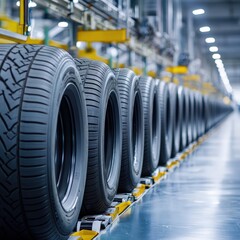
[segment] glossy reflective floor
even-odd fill
[[[98,238],[102,240],[138,239],[157,240],[155,239],[194,240],[198,239],[205,240],[240,240],[240,115],[236,114],[232,114],[218,127],[211,132],[210,137],[175,171],[169,175],[167,179],[152,189],[144,196],[142,200],[133,206],[129,211],[122,215],[118,222]]]

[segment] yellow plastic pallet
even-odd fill
[[[73,233],[70,237],[69,240],[90,240],[94,238],[98,235],[98,232],[90,230],[81,230],[81,231]]]

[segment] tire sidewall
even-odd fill
[[[129,169],[131,169],[131,173],[130,177],[132,181],[132,182],[136,183],[140,176],[142,171],[143,160],[144,146],[144,119],[142,107],[142,95],[140,90],[139,83],[139,79],[136,77],[134,77],[131,82],[130,84],[131,84],[129,95],[128,114],[127,125],[128,123],[128,135],[127,140],[128,138],[129,154],[129,158],[132,160],[128,162],[130,163]],[[133,141],[132,131],[133,127],[133,121],[134,107],[136,99],[137,98],[135,98],[138,93],[140,98],[141,99],[139,103],[141,104],[140,108],[141,110],[141,119],[137,120],[141,122],[141,133],[139,133],[140,141],[139,145],[143,146],[139,149],[140,156],[137,157],[141,158],[139,160],[138,167],[137,171],[135,171],[134,166],[134,155],[132,147]]]
[[[53,213],[53,217],[59,232],[63,232],[63,234],[70,234],[67,230],[71,226],[72,230],[75,226],[74,225],[77,221],[82,203],[83,197],[83,193],[85,185],[87,168],[87,155],[88,141],[87,126],[87,116],[85,100],[83,96],[83,88],[81,84],[81,80],[77,70],[74,65],[74,62],[68,57],[63,58],[56,71],[56,74],[53,83],[53,87],[54,91],[52,95],[51,104],[52,111],[49,115],[48,143],[48,171],[50,172],[49,176],[48,183],[50,187],[51,199],[50,198]],[[73,83],[78,90],[80,103],[82,107],[81,112],[79,109],[78,116],[84,126],[81,129],[81,144],[80,148],[82,152],[81,153],[81,159],[75,161],[80,161],[79,165],[81,169],[77,169],[73,176],[79,180],[78,193],[78,197],[76,200],[75,207],[69,211],[65,211],[60,202],[57,191],[55,173],[55,165],[54,161],[55,151],[55,144],[56,130],[58,119],[58,115],[63,94],[66,87],[68,83]]]
[[[103,82],[102,93],[100,102],[101,110],[100,108],[99,131],[99,137],[100,135],[99,144],[99,150],[98,154],[100,163],[98,164],[101,168],[101,180],[100,178],[101,184],[100,183],[101,189],[105,196],[105,200],[107,201],[106,205],[110,204],[117,190],[120,173],[121,163],[122,141],[121,113],[119,95],[116,80],[112,72],[108,71],[105,75],[105,81]],[[114,93],[117,99],[118,105],[115,110],[119,113],[115,123],[117,127],[116,132],[116,146],[115,150],[114,169],[114,174],[112,174],[113,180],[111,180],[113,184],[109,185],[104,170],[105,165],[104,158],[104,151],[105,125],[107,106],[109,98],[112,92]]]

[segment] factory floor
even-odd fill
[[[163,181],[148,192],[142,199],[120,217],[119,221],[114,224],[103,234],[98,237],[98,239],[105,240],[133,240],[131,239],[162,240],[202,240],[206,239],[211,240],[236,240],[240,239],[240,116],[237,112],[230,116],[219,126],[211,132],[208,139],[177,169],[173,173],[169,174],[167,179]]]

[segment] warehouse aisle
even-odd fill
[[[220,240],[223,239],[240,239],[240,133],[240,115],[236,112],[226,119],[218,128],[214,130],[209,138],[201,145],[199,149],[172,174],[164,181],[148,192],[140,202],[133,206],[131,210],[122,215],[118,223],[114,225],[104,234],[98,238],[102,240],[139,239],[146,239],[150,240],[163,239],[191,240],[202,239]]]

